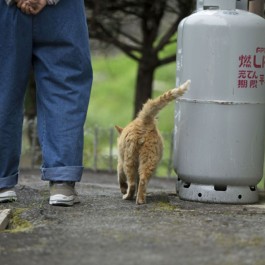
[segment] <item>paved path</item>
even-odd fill
[[[265,265],[265,196],[261,194],[261,203],[252,206],[240,205],[227,205],[207,204],[182,201],[175,195],[175,179],[151,179],[147,205],[137,207],[133,201],[123,201],[116,182],[116,176],[107,174],[97,174],[85,172],[82,183],[77,185],[77,189],[80,195],[81,203],[72,207],[56,207],[48,205],[48,187],[47,183],[40,181],[39,171],[23,171],[17,191],[20,200],[11,204],[0,204],[0,209],[11,208],[13,212],[13,218],[14,228],[8,232],[0,232],[0,265],[62,265],[118,265],[122,264],[161,265],[200,265],[235,265],[240,264]]]

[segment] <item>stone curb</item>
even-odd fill
[[[11,216],[11,209],[3,209],[5,210],[0,210],[0,231],[1,231],[5,230],[9,223]]]

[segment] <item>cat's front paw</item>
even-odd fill
[[[146,204],[146,202],[145,198],[138,198],[137,196],[136,203],[137,205],[141,205]]]
[[[126,194],[127,192],[128,187],[127,183],[121,183],[120,185],[120,189],[122,194]]]
[[[126,195],[127,191],[127,188],[123,188],[121,187],[120,189],[122,194]]]
[[[122,198],[125,200],[132,200],[133,198],[133,196],[127,193],[125,194],[124,194]]]

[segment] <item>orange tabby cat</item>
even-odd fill
[[[118,142],[119,155],[118,160],[118,165],[117,169],[118,173],[118,179],[123,197],[125,200],[133,199],[136,188],[136,181],[139,181],[136,202],[138,204],[144,204],[146,201],[146,194],[147,184],[162,156],[163,150],[163,143],[162,138],[157,128],[155,118],[159,111],[171,101],[183,95],[188,88],[191,81],[188,80],[178,88],[173,89],[167,92],[155,99],[150,99],[144,104],[142,109],[138,114],[136,118],[123,129],[117,126],[115,126],[119,133]]]

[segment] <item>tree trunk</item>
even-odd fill
[[[146,67],[145,64],[144,64],[140,62],[139,65],[137,75],[137,79],[135,91],[134,106],[134,117],[132,118],[135,118],[145,102],[150,98],[152,97],[152,89],[154,73],[155,71],[155,67]]]
[[[257,0],[253,1],[250,1],[249,4],[249,11],[258,15],[262,17],[264,17],[264,7],[265,1],[263,0]]]

